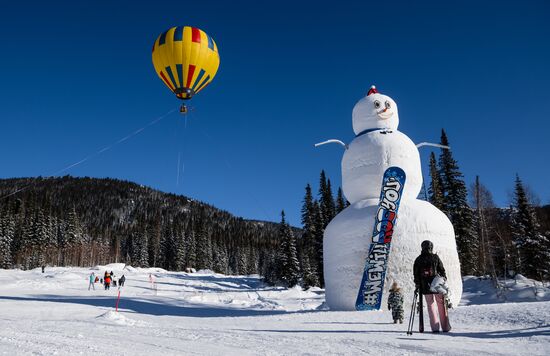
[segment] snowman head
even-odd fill
[[[366,96],[357,102],[353,110],[352,116],[353,124],[353,129],[356,135],[361,133],[366,130],[379,128],[386,129],[397,129],[399,121],[397,106],[393,99],[388,96],[379,93],[373,85]]]

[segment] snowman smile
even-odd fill
[[[393,111],[390,109],[386,108],[377,112],[378,117],[384,120],[391,118],[393,115]]]

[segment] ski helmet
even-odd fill
[[[430,241],[428,240],[426,240],[422,242],[421,247],[422,251],[426,251],[431,253],[433,249],[433,243]]]

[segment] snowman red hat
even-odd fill
[[[368,97],[369,95],[378,93],[377,89],[376,89],[375,85],[372,85],[367,94]]]

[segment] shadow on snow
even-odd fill
[[[227,308],[212,306],[207,307],[203,306],[185,305],[171,303],[165,300],[163,303],[155,302],[149,300],[131,297],[123,297],[120,301],[119,308],[124,312],[129,312],[159,316],[205,317],[240,317],[270,315],[298,313],[292,312],[272,310],[261,310],[243,309]],[[108,308],[115,308],[116,297],[93,297],[71,296],[61,297],[54,295],[36,295],[30,297],[0,296],[0,300],[22,301],[21,302],[29,301],[77,304]]]

